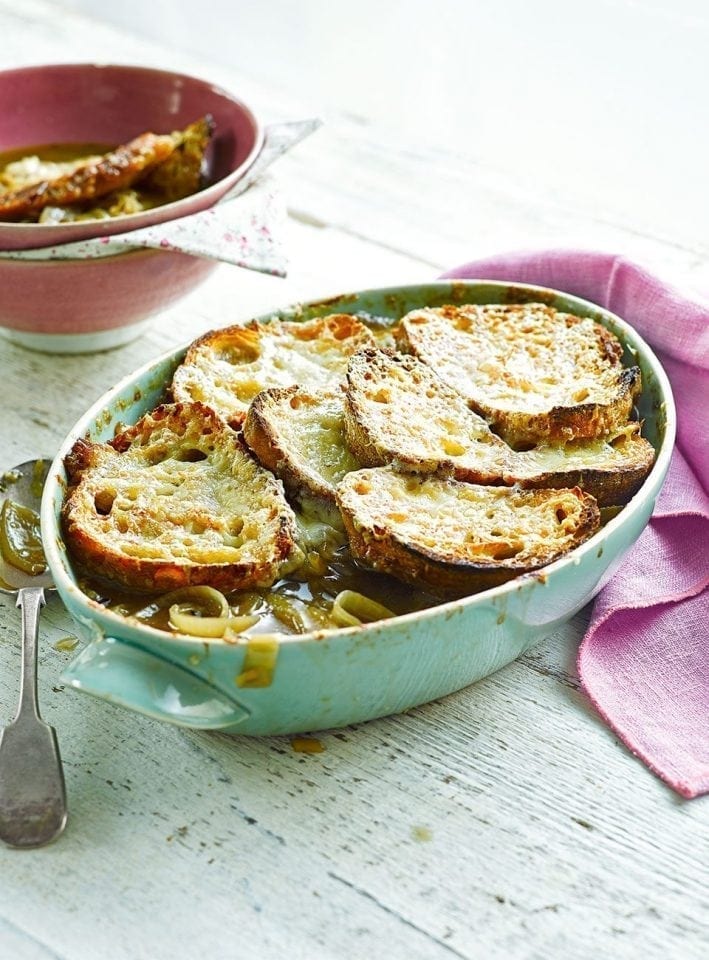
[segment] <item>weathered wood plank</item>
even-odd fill
[[[0,861],[12,862],[13,885],[4,895],[3,914],[64,956],[79,956],[83,925],[65,922],[76,902],[97,904],[106,886],[121,897],[91,943],[101,957],[132,955],[142,942],[158,958],[186,937],[218,958],[232,956],[222,939],[225,930],[243,946],[273,957],[291,941],[303,945],[303,956],[317,956],[318,938],[325,956],[364,956],[386,941],[393,956],[515,956],[514,947],[533,943],[537,955],[589,956],[589,948],[613,949],[612,956],[633,957],[640,937],[647,957],[662,957],[675,940],[686,946],[682,956],[700,957],[707,929],[705,867],[702,852],[709,837],[703,803],[683,804],[615,746],[607,730],[590,715],[578,693],[519,663],[461,693],[403,715],[320,736],[327,752],[309,757],[293,753],[286,738],[248,739],[178,731],[59,688],[58,673],[68,657],[51,646],[69,625],[57,600],[49,604],[41,666],[45,717],[60,730],[73,818],[65,836],[56,846],[22,858],[3,850]],[[164,910],[173,910],[165,943]],[[141,918],[136,927],[124,927],[128,916]]]

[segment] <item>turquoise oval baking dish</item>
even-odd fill
[[[110,439],[118,423],[132,423],[159,402],[184,349],[153,360],[108,392],[82,417],[65,440],[51,468],[42,503],[42,529],[47,557],[59,592],[86,644],[62,676],[69,686],[155,718],[188,727],[254,735],[292,733],[341,726],[397,712],[442,697],[500,669],[567,620],[597,593],[645,527],[668,469],[675,436],[675,410],[668,380],[653,352],[623,320],[586,301],[549,289],[480,280],[433,283],[364,291],[296,305],[261,318],[306,319],[338,311],[393,318],[426,304],[542,301],[564,310],[594,318],[612,330],[624,345],[628,360],[641,366],[644,388],[638,411],[645,422],[644,432],[657,451],[656,463],[643,486],[624,509],[587,542],[543,570],[473,596],[370,625],[284,638],[278,644],[272,682],[264,687],[239,687],[236,679],[244,672],[249,642],[237,644],[170,636],[109,611],[81,592],[62,538],[59,519],[66,481],[63,460],[76,438]]]

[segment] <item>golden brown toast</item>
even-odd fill
[[[39,212],[46,206],[63,206],[79,202],[86,203],[131,185],[168,158],[175,148],[175,139],[170,135],[156,135],[152,133],[145,133],[130,142],[103,156],[51,181],[43,181],[18,190],[0,194],[0,221],[17,221]]]
[[[426,362],[471,405],[510,445],[550,443],[599,438],[613,431],[627,421],[642,384],[638,367],[623,368],[621,344],[611,332],[591,319],[574,316],[540,303],[504,305],[464,305],[414,310],[402,319],[398,333],[400,346]]]
[[[574,442],[559,446],[544,445],[525,451],[515,451],[491,431],[486,421],[470,410],[461,395],[441,379],[431,367],[412,356],[366,349],[351,359],[348,370],[345,409],[345,433],[348,446],[364,466],[392,464],[404,470],[453,476],[457,480],[475,483],[530,487],[583,487],[604,506],[626,501],[637,489],[653,464],[654,449],[640,434],[640,424],[628,423],[601,440]]]
[[[513,483],[506,479],[511,469],[512,451],[500,438],[493,434],[485,420],[471,412],[464,400],[429,367],[415,357],[378,350],[364,350],[353,357],[348,365],[345,405],[345,436],[349,448],[364,466],[379,466],[391,463],[401,469],[428,473],[432,472],[447,473],[467,482],[482,483]]]
[[[254,321],[244,326],[237,325],[210,332],[196,340],[189,348],[184,362],[175,372],[172,384],[173,399],[183,402],[196,401],[206,403],[233,426],[241,425],[252,400],[263,390],[274,387],[287,387],[297,384],[309,390],[337,391],[344,380],[349,357],[359,349],[375,344],[372,334],[359,320],[346,314],[335,314],[327,317],[301,322],[275,320],[269,323]]]
[[[539,569],[585,541],[600,525],[600,512],[593,497],[578,489],[528,491],[463,483],[448,479],[401,474],[390,467],[351,472],[338,485],[337,498],[353,555],[361,563],[411,584],[458,596],[500,584],[520,574]]]
[[[162,405],[117,436],[110,444],[77,441],[65,461],[71,487],[61,517],[65,538],[73,558],[93,574],[142,591],[169,591],[183,586],[207,584],[224,591],[271,585],[285,565],[297,557],[295,517],[284,496],[280,482],[254,462],[238,435],[202,404]]]
[[[296,386],[284,388],[272,388],[259,393],[250,406],[243,427],[244,438],[261,464],[275,473],[283,482],[290,495],[300,501],[304,498],[322,499],[334,504],[336,486],[346,473],[362,466],[345,445],[343,394],[313,393]]]

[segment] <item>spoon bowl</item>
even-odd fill
[[[51,460],[50,458],[32,460],[4,472],[0,477],[0,511],[6,500],[21,507],[38,512],[43,488]],[[22,588],[38,587],[45,589],[54,589],[53,577],[47,567],[41,574],[31,575],[8,562],[2,550],[0,550],[0,592],[7,594],[16,594]]]

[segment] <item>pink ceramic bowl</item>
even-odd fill
[[[140,67],[85,64],[72,64],[21,68],[0,72],[0,151],[56,143],[103,143],[115,145],[129,141],[143,132],[169,133],[209,113],[215,121],[216,134],[208,156],[209,186],[193,196],[138,214],[106,221],[59,224],[0,224],[0,251],[43,247],[122,232],[170,220],[208,208],[227,192],[253,162],[262,144],[262,129],[250,109],[229,93],[205,81],[180,74]]]
[[[51,225],[0,223],[0,326],[15,339],[37,349],[70,352],[109,348],[131,339],[142,327],[139,322],[190,291],[216,264],[174,252],[149,250],[128,252],[95,260],[4,260],[1,252],[51,246],[119,233],[175,219],[204,210],[221,198],[249,168],[262,146],[262,128],[250,109],[234,96],[207,82],[181,74],[141,67],[83,64],[30,67],[0,72],[0,151],[46,144],[92,142],[114,144],[125,142],[148,130],[163,133],[178,129],[208,112],[215,120],[215,136],[208,155],[209,184],[197,194],[152,210],[114,220]]]
[[[40,261],[3,260],[0,253],[0,324],[6,337],[28,348],[53,353],[86,353],[114,348],[130,341],[143,332],[148,318],[183,297],[208,276],[217,263],[176,252],[149,249],[130,251],[101,259]]]

